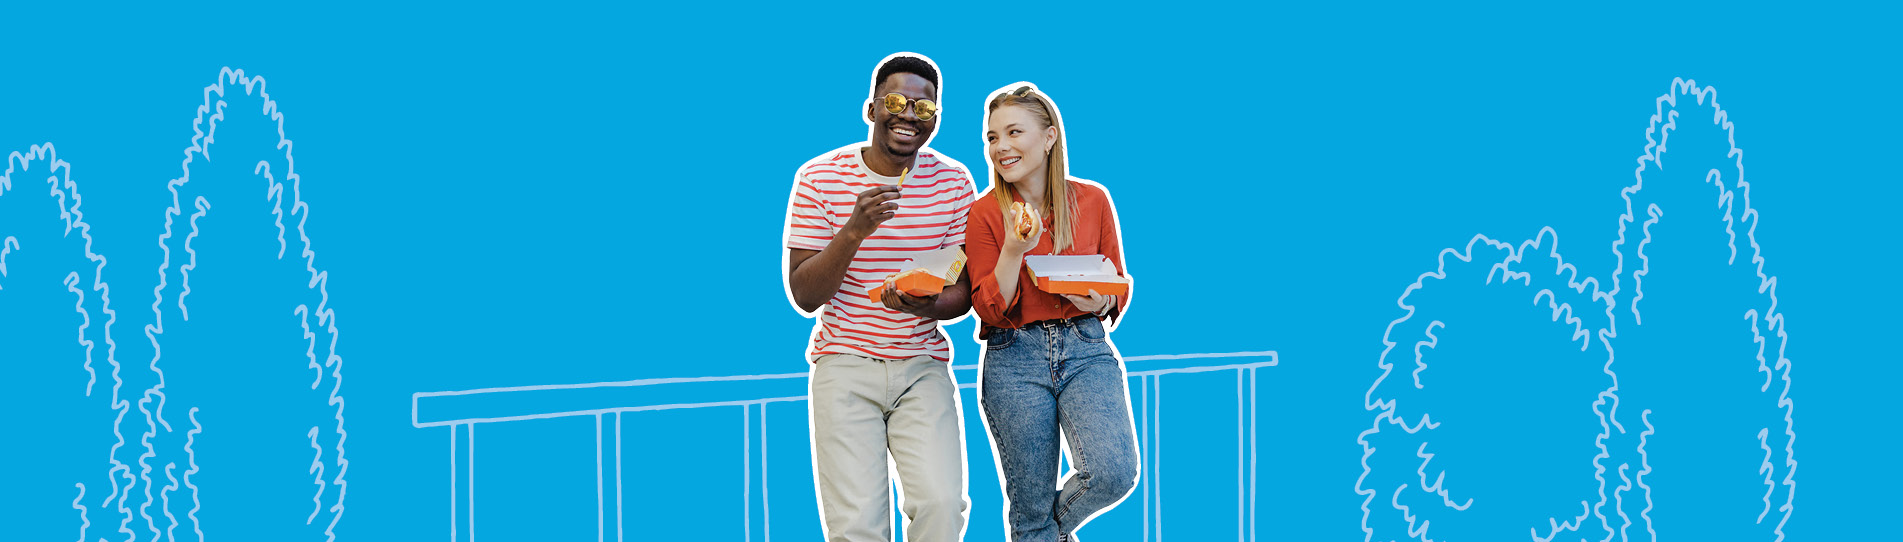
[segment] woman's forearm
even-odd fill
[[[1011,253],[1008,249],[1001,252],[996,266],[993,275],[998,285],[1000,297],[1008,303],[1015,297],[1015,290],[1019,282],[1017,278],[1023,263],[1024,253]]]

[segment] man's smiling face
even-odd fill
[[[868,114],[873,126],[871,142],[874,148],[883,150],[896,158],[911,158],[929,140],[935,129],[938,117],[934,116],[929,120],[920,120],[917,115],[915,103],[909,103],[906,109],[897,114],[889,113],[884,104],[884,96],[895,92],[909,100],[925,99],[938,102],[937,88],[925,78],[909,72],[892,73],[880,85],[868,108]]]

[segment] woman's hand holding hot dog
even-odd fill
[[[1035,212],[1029,212],[1020,217],[1017,213],[1007,213],[1005,219],[1009,224],[1001,242],[999,260],[994,272],[999,288],[1000,295],[1006,299],[1014,299],[1018,282],[1017,277],[1022,267],[1024,256],[1035,247],[1042,232],[1042,225]],[[1028,225],[1028,235],[1019,236],[1017,232],[1022,231]]]
[[[1006,219],[1011,222],[1008,226],[1008,232],[1001,243],[1002,253],[1007,255],[1014,254],[1020,258],[1031,251],[1036,245],[1042,234],[1042,226],[1041,221],[1035,211],[1025,208],[1023,214],[1015,213],[1008,213]]]

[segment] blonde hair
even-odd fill
[[[1038,119],[1046,127],[1055,127],[1057,135],[1046,159],[1046,188],[1045,201],[1050,202],[1053,209],[1053,223],[1052,232],[1055,250],[1060,252],[1070,247],[1073,240],[1072,224],[1076,197],[1069,191],[1063,126],[1057,110],[1048,97],[1028,83],[1008,92],[1000,93],[988,103],[987,114],[1007,105],[1021,107]],[[1003,212],[1008,216],[1013,202],[1007,184],[994,169],[992,176],[994,196]]]

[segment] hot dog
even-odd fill
[[[1015,224],[1015,233],[1019,240],[1028,240],[1034,229],[1034,225],[1038,220],[1037,214],[1022,202],[1015,202],[1011,209],[1012,218]]]

